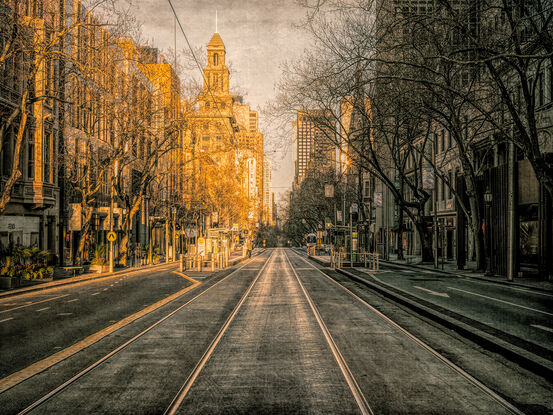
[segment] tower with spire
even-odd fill
[[[218,32],[215,32],[207,46],[208,61],[207,66],[203,68],[204,82],[203,93],[200,99],[200,112],[210,112],[215,111],[219,114],[225,116],[230,115],[233,97],[229,91],[229,70],[225,63],[226,57],[226,53],[225,46],[221,37]]]

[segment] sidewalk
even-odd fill
[[[24,287],[20,287],[8,290],[0,290],[0,299],[26,293],[38,291],[60,286],[75,284],[86,281],[109,277],[125,273],[129,273],[151,269],[154,270],[161,267],[173,265],[178,268],[179,261],[174,261],[176,262],[163,263],[152,265],[139,266],[126,268],[115,271],[112,273],[86,273],[72,277],[55,280]],[[241,251],[232,253],[229,260],[229,267],[237,264],[243,259]],[[198,276],[212,274],[211,271],[206,270],[196,274],[198,274]],[[186,270],[187,276],[189,272],[194,273],[194,270]],[[259,253],[254,250],[255,254]],[[191,274],[190,277],[194,278]]]
[[[434,268],[433,264],[420,264],[420,257],[409,257],[403,260],[398,260],[396,255],[392,254],[389,260],[380,259],[381,264],[389,267],[393,267],[401,269],[418,269],[459,276],[465,278],[476,279],[516,287],[528,288],[549,293],[553,293],[553,281],[544,281],[534,277],[519,277],[512,281],[507,281],[505,277],[501,276],[485,276],[483,272],[474,271],[475,266],[475,262],[468,262],[469,269],[459,270],[455,262],[449,261],[445,261],[442,268],[441,262],[438,269]],[[311,256],[312,259],[324,266],[330,266],[330,256]]]
[[[396,254],[391,254],[389,261],[381,260],[380,262],[388,266],[395,266],[403,268],[407,267],[428,270],[470,278],[488,281],[496,283],[540,290],[540,291],[553,292],[553,281],[547,281],[541,280],[535,277],[528,276],[515,278],[512,282],[507,280],[505,276],[486,276],[482,271],[475,271],[476,265],[475,261],[467,261],[466,269],[462,270],[458,270],[456,262],[452,261],[444,261],[442,270],[442,262],[436,270],[433,264],[421,264],[420,257],[416,256],[405,257],[407,258],[399,261]]]

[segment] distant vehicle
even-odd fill
[[[309,233],[311,234],[307,234],[305,238],[306,242],[306,246],[309,251],[310,246],[311,247],[312,247],[316,246],[317,242],[317,238],[315,233]]]

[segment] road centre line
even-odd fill
[[[345,379],[362,414],[375,414],[368,403],[344,358],[335,342],[319,312],[300,279],[286,252],[284,252],[285,257],[293,272],[306,299],[324,336],[335,359]]]
[[[544,314],[551,316],[553,316],[553,313],[551,313],[536,309],[528,307],[518,304],[488,296],[468,291],[453,287],[446,287],[449,289],[462,292],[480,297],[492,300],[493,301],[499,302],[532,311]]]
[[[65,303],[69,303],[73,302],[78,301],[78,299],[72,299],[68,301]]]
[[[249,295],[259,278],[263,273],[274,256],[276,250],[274,250],[259,271],[227,319],[225,323],[216,336],[212,341],[210,345],[204,354],[173,399],[164,413],[165,414],[173,415],[178,412],[179,407],[210,357],[221,339],[225,333]]]
[[[69,287],[72,288],[88,284],[105,282],[108,280],[116,278],[120,278],[121,280],[148,272],[157,273],[170,270],[178,265],[176,263],[172,263],[155,269],[155,267],[142,270],[129,270],[124,274],[114,274],[96,277],[92,274],[86,274],[80,277],[82,280],[73,281],[69,284],[64,283],[60,283],[56,285],[48,286],[51,283],[44,284],[46,285],[41,291],[41,293],[48,294],[52,294],[56,291],[64,290]],[[18,299],[37,295],[37,290],[18,293],[16,295]],[[12,300],[16,297],[12,296],[8,297],[0,296],[0,302],[8,300]],[[32,301],[26,302],[31,305],[36,304]],[[67,294],[62,296],[67,296],[71,294]],[[55,283],[59,281],[54,281]],[[6,310],[0,312],[5,312]]]
[[[525,415],[520,410],[475,378],[461,368],[428,345],[395,322],[371,305],[347,288],[316,267],[301,256],[296,254],[300,259],[320,273],[329,280],[352,296],[385,321],[391,326],[396,328],[418,345],[433,355],[462,376],[468,381],[492,397],[511,412],[518,415]]]
[[[0,323],[5,322],[11,320],[13,320],[13,317],[10,317],[2,320],[0,320]]]
[[[533,327],[550,332],[552,332],[553,334],[553,328],[546,327],[541,325],[536,325],[532,324],[531,327]]]
[[[165,298],[101,330],[70,346],[19,371],[0,379],[0,393],[35,375],[49,368],[97,342],[108,335],[149,313],[181,296],[192,289],[198,286],[201,282],[196,283]]]
[[[94,296],[100,294],[100,292],[94,292],[96,293],[92,293],[91,296]]]
[[[35,310],[38,312],[40,312],[50,309],[50,307],[46,307],[41,309]]]
[[[443,293],[431,290],[423,287],[417,286],[413,286],[413,288],[414,288],[425,291],[433,295],[442,297],[449,298],[449,296],[447,293]]]
[[[195,288],[202,283],[198,282],[198,284],[194,284],[152,305],[148,309],[144,309],[99,332],[94,334],[79,342],[51,356],[7,377],[0,380],[0,393],[1,393],[34,375],[56,364],[100,340],[104,337],[121,328],[144,315],[149,313]],[[20,412],[20,414],[25,414],[37,407],[98,366],[160,324],[171,317],[185,307],[210,290],[225,281],[242,268],[237,268],[217,282],[192,298],[135,336],[124,343],[59,386],[31,404]]]
[[[23,308],[38,304],[39,304],[50,301],[69,296],[69,294],[64,294],[66,295],[62,295],[55,297],[36,302],[30,302],[24,305],[23,305],[9,309],[0,311],[0,314],[4,313]]]

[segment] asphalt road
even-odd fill
[[[67,381],[64,385],[33,408],[32,413],[117,413],[140,414],[173,413],[345,413],[436,413],[497,414],[518,412],[498,396],[422,342],[399,327],[362,299],[354,296],[291,250],[269,250],[232,270],[205,280],[187,293],[40,373],[0,394],[4,413],[17,413]],[[162,276],[145,273],[144,291],[153,291],[146,279],[160,280]],[[121,293],[108,298],[110,283],[103,302],[124,301]],[[175,290],[182,289],[181,281],[171,287]],[[92,297],[92,286],[84,295]],[[49,302],[68,300],[64,297]]]
[[[434,304],[513,336],[520,338],[553,352],[553,294],[478,280],[462,278],[433,271],[414,269],[409,270],[383,267],[379,273],[368,273],[366,278],[371,281],[397,288],[427,302]]]

